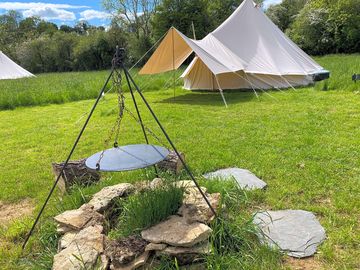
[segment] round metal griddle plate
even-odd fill
[[[131,145],[123,146],[117,148],[113,148],[105,150],[103,157],[100,162],[100,171],[113,172],[126,171],[139,169],[147,167],[155,164],[165,159],[170,152],[166,148],[154,145],[140,144],[135,145]],[[88,158],[85,163],[88,168],[96,170],[96,165],[98,162],[102,153],[102,151]]]

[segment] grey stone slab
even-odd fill
[[[157,244],[164,243],[172,246],[183,247],[191,247],[195,245],[208,239],[212,231],[212,229],[203,223],[195,222],[191,224],[188,224],[185,218],[174,215],[170,217],[166,220],[154,226],[142,231],[141,234],[142,238],[149,242]]]
[[[251,172],[249,170],[237,168],[226,168],[228,169],[223,169],[213,172],[205,174],[204,177],[208,179],[221,179],[226,180],[233,179],[238,183],[240,187],[247,190],[264,189],[267,185],[264,181],[260,179]]]
[[[311,256],[316,252],[317,248],[326,238],[325,231],[313,213],[301,210],[284,210],[280,211],[268,211],[255,214],[254,223],[259,227],[260,231],[259,236],[262,242],[269,244],[270,246],[277,247],[291,257],[302,258]]]

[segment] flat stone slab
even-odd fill
[[[185,218],[173,215],[168,219],[152,227],[141,232],[142,238],[149,242],[153,243],[158,244],[164,243],[172,246],[183,247],[191,247],[195,245],[208,239],[212,231],[210,227],[202,223],[196,222],[188,224]]]
[[[165,255],[166,256],[175,257],[180,265],[187,265],[191,264],[195,261],[197,261],[203,259],[203,256],[211,253],[211,247],[209,243],[208,242],[204,242],[197,245],[193,247],[177,247],[169,246],[164,249],[164,250],[156,252],[156,256],[161,257]]]
[[[277,247],[278,248],[292,257],[301,258],[312,256],[316,252],[317,248],[326,238],[325,231],[313,213],[301,210],[284,210],[280,211],[270,211],[258,213],[255,215],[254,222],[260,229],[259,237],[261,241],[273,247]]]
[[[58,229],[59,232],[67,232],[73,230],[78,231],[86,227],[96,225],[102,225],[104,221],[104,216],[95,211],[91,205],[85,204],[78,209],[66,211],[63,213],[53,218],[60,226]]]
[[[218,179],[229,180],[234,179],[242,189],[248,190],[263,189],[268,185],[264,182],[264,181],[260,179],[251,172],[249,170],[237,168],[226,168],[228,169],[223,169],[213,172],[208,173],[203,176],[207,179]]]
[[[88,204],[92,206],[93,206],[94,210],[98,212],[102,212],[107,209],[110,203],[116,198],[126,196],[132,192],[134,191],[134,186],[131,184],[126,183],[122,183],[117,185],[105,187],[99,192],[94,195]]]
[[[104,250],[104,242],[103,227],[99,225],[95,225],[86,228],[79,232],[71,241],[66,248],[54,256],[54,261],[53,265],[52,270],[61,270],[66,269],[70,270],[93,269],[93,268],[97,262],[98,258]]]

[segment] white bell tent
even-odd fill
[[[23,68],[14,62],[8,57],[3,53],[0,50],[0,80],[9,79],[15,79],[27,77],[33,77],[34,75]]]
[[[325,79],[330,73],[326,71],[295,44],[276,26],[252,0],[245,0],[235,11],[231,16],[214,31],[201,40],[194,40],[187,37],[175,28],[171,28],[144,67],[140,70],[140,74],[155,74],[178,69],[190,55],[194,52],[196,56],[181,77],[184,81],[184,88],[190,90],[220,90],[221,94],[223,89],[257,89],[284,88],[307,85],[313,82],[316,74],[324,74]]]

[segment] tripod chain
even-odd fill
[[[166,143],[159,138],[151,129],[144,125],[144,123],[141,123],[139,119],[127,108],[125,108],[125,110],[139,125],[143,125],[144,129],[161,145],[167,148]]]
[[[113,146],[116,148],[120,145],[118,143],[121,125],[122,120],[124,116],[125,106],[125,98],[122,87],[122,79],[121,70],[117,69],[114,70],[113,79],[113,88],[115,88],[117,93],[118,107],[119,110],[117,118],[111,130],[108,135],[107,139],[104,142],[105,148],[100,155],[99,159],[96,165],[96,168],[99,172],[100,168],[100,163],[104,156],[105,151],[109,147],[109,143],[115,133]]]

